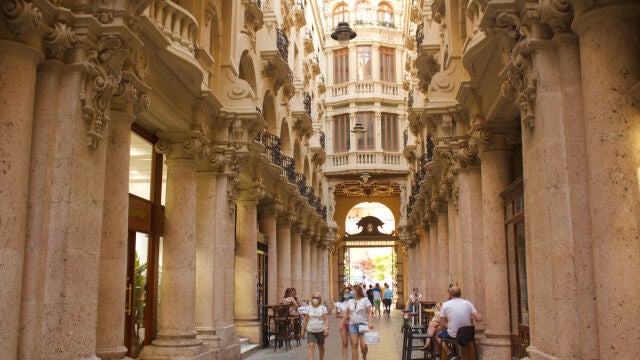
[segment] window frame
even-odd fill
[[[390,4],[383,2],[378,5],[377,18],[378,24],[384,26],[385,23],[392,27],[394,26],[394,9]]]
[[[396,83],[396,57],[395,55],[396,49],[391,47],[379,47],[380,73],[380,81],[388,83]]]
[[[381,146],[383,151],[392,152],[399,152],[399,118],[397,114],[387,113],[381,113]]]
[[[345,47],[346,48],[337,49],[333,51],[333,69],[334,73],[333,84],[341,84],[349,82],[349,49]]]
[[[341,22],[344,21],[349,22],[349,11],[348,6],[346,3],[342,2],[334,7],[332,14],[332,18],[333,26],[334,30],[338,25],[340,21]]]
[[[356,143],[356,151],[375,151],[375,116],[374,112],[358,112],[357,117],[357,122],[361,124],[366,131],[363,136],[358,139]]]
[[[350,123],[350,117],[348,113],[343,114],[333,115],[333,152],[337,154],[338,153],[345,153],[349,151]]]
[[[373,81],[372,64],[372,45],[359,45],[356,47],[357,61],[358,66],[356,74],[357,81]],[[363,67],[362,75],[360,72],[361,54],[368,53],[369,57],[368,61],[368,65],[365,69],[364,65]],[[367,49],[367,51],[362,51],[363,49]]]

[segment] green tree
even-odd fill
[[[373,268],[371,272],[372,277],[378,281],[382,281],[386,278],[391,275],[392,263],[391,253],[388,254],[374,257],[372,260]]]

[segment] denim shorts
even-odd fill
[[[441,331],[437,333],[437,337],[441,339],[445,339],[456,340],[456,339],[450,336],[448,332],[447,328],[446,328]]]
[[[349,333],[351,334],[355,334],[359,336],[362,335],[364,335],[364,332],[360,332],[359,329],[360,324],[349,324]]]

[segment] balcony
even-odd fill
[[[406,161],[401,152],[369,151],[358,151],[356,152],[351,152],[338,154],[328,155],[325,169],[325,173],[346,173],[356,171],[375,170],[380,172],[380,168],[389,173],[406,173],[408,168]]]
[[[404,101],[404,91],[400,83],[390,83],[379,81],[369,81],[365,82],[352,82],[329,86],[331,97],[327,99],[327,102],[338,102],[352,100],[355,98],[361,99],[368,98],[379,98],[388,101]]]
[[[306,25],[306,20],[304,12],[304,5],[302,0],[297,0],[296,3],[293,8],[293,18],[298,27],[301,27]]]
[[[312,34],[310,30],[307,30],[304,37],[303,42],[305,55],[308,55],[314,51],[314,47]]]
[[[258,40],[263,47],[263,49],[260,54],[263,61],[263,67],[262,72],[265,77],[270,77],[274,79],[274,87],[277,91],[282,87],[286,102],[296,93],[292,83],[293,79],[292,72],[288,63],[288,53],[289,41],[286,35],[279,28],[267,27],[266,31],[260,31]]]
[[[312,131],[311,104],[311,97],[310,93],[305,91],[301,88],[297,88],[295,94],[290,102],[292,116],[295,118],[294,129],[297,130],[300,134],[311,135]]]
[[[195,55],[195,45],[198,28],[197,22],[190,12],[171,1],[167,0],[156,0],[150,2],[146,14],[169,42],[176,49],[187,53],[193,56]]]

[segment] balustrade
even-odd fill
[[[288,53],[289,41],[287,36],[281,29],[277,29],[277,47],[283,60],[287,63],[288,63]]]
[[[150,2],[146,14],[153,22],[162,33],[173,45],[186,50],[194,56],[195,43],[198,30],[198,25],[196,20],[190,12],[171,1],[167,0],[156,0]]]
[[[304,98],[303,102],[304,102],[305,111],[310,118],[311,116],[311,94],[310,96],[309,92],[304,92]]]
[[[323,151],[326,151],[326,136],[324,132],[322,131],[320,131],[320,144]]]

